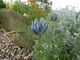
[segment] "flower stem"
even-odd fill
[[[43,36],[39,35],[39,39],[38,43],[39,43],[40,52],[42,52],[42,41],[41,37]]]

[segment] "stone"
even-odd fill
[[[1,60],[5,57],[3,55],[0,55],[0,60]]]
[[[11,36],[11,34],[6,35],[3,40],[0,42],[0,58],[1,60],[32,60],[33,53],[31,53],[31,51],[29,49],[31,49],[33,44],[32,44],[32,41],[30,39],[29,35],[27,33],[24,32],[24,33],[20,33],[20,35],[24,37],[24,41],[26,42],[21,44],[21,42],[23,42],[22,37],[21,40],[19,39],[19,40],[17,40],[17,41],[15,40],[17,42],[16,45],[14,44],[13,40],[14,41],[14,38],[11,37],[15,37],[14,34]],[[6,36],[8,39],[6,39]],[[27,38],[28,36],[29,38]],[[26,39],[28,39],[27,41]],[[30,41],[28,41],[29,39]],[[24,45],[26,45],[25,47]],[[26,49],[27,47],[28,49]],[[9,35],[10,35],[10,38]],[[6,34],[4,33],[4,34]],[[18,44],[18,43],[20,43]],[[27,35],[26,34],[27,34]],[[26,38],[25,38],[26,37]],[[19,40],[20,40],[20,41]],[[26,41],[25,40],[26,40]],[[19,45],[20,44],[20,45]]]
[[[12,10],[6,9],[1,9],[0,12],[0,27],[6,30],[7,31],[13,31],[24,32],[26,29],[26,22],[24,17],[22,17],[24,16]]]
[[[8,38],[14,39],[14,44],[18,45],[16,46],[24,47],[28,49],[31,49],[35,43],[32,38],[29,34],[31,33],[27,31],[27,27],[28,27],[25,20],[27,18],[22,17],[24,16],[20,14],[19,13],[12,10],[6,9],[1,9],[0,12],[0,19],[1,25],[0,26],[2,30],[3,28],[6,32],[7,33],[11,34],[9,33],[13,31],[14,33],[18,33],[16,34],[20,36],[16,37],[15,37],[11,35],[8,36],[8,34],[5,35],[6,39],[4,40],[8,40],[6,41],[11,40]],[[2,35],[1,34],[1,36],[2,36]]]
[[[24,32],[20,33],[20,35],[18,39],[17,37],[14,41],[14,44],[27,49],[32,50],[32,48],[35,44],[35,42],[28,33],[29,32]]]

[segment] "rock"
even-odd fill
[[[6,50],[2,49],[2,52],[5,53],[5,51]]]
[[[5,35],[3,30],[1,28],[0,30],[0,40],[4,38]]]
[[[1,60],[5,57],[3,55],[0,55],[0,60]]]
[[[32,48],[35,44],[35,42],[34,41],[28,33],[29,32],[24,32],[20,33],[20,35],[18,39],[17,37],[14,41],[14,44],[19,46],[22,47],[26,48],[27,49],[32,50]]]
[[[4,58],[3,60],[9,60],[5,58]]]
[[[24,47],[22,47],[22,45],[17,45],[17,44],[16,45],[14,44],[14,38],[11,37],[15,37],[14,34],[13,35],[9,34],[9,35],[6,35],[2,41],[0,42],[0,54],[1,56],[0,56],[1,60],[7,59],[7,60],[32,60],[32,56],[30,52],[31,52],[29,49],[28,50],[26,49],[27,47],[29,48],[28,46],[30,44],[30,41],[28,42],[28,45],[27,44],[25,48]],[[21,36],[23,35],[24,36],[25,34],[24,33],[21,33]],[[6,40],[6,36],[8,39]],[[28,37],[29,35],[28,36],[27,35],[25,37],[27,36]],[[20,42],[20,44],[22,43]],[[9,36],[10,35],[10,37]],[[19,42],[18,42],[19,43]],[[25,43],[26,43],[26,42]]]
[[[20,47],[14,44],[13,41],[12,41],[13,39],[12,40],[10,39],[10,37],[9,37],[9,41],[3,40],[2,41],[5,41],[4,43],[3,42],[0,42],[1,45],[0,45],[0,60],[32,60],[32,57],[30,56],[31,54],[30,54],[30,51],[25,48]],[[11,43],[10,40],[11,40]],[[3,45],[4,45],[4,46]],[[3,46],[3,47],[2,46]],[[27,58],[26,58],[27,57]]]
[[[18,33],[20,35],[17,37],[12,37],[12,35],[7,36],[6,39],[6,40],[10,40],[8,39],[11,38],[15,40],[14,43],[19,46],[24,47],[28,49],[31,49],[35,43],[29,34],[31,33],[26,30],[27,26],[26,28],[27,25],[24,17],[22,17],[24,16],[14,11],[7,9],[1,9],[0,12],[0,21],[2,25],[1,24],[1,29],[2,27],[5,31],[9,32],[14,31]],[[8,35],[7,33],[6,35]],[[1,34],[1,36],[2,36],[2,35]],[[1,37],[1,39],[2,39],[2,38]]]
[[[1,9],[0,12],[0,18],[1,26],[0,24],[1,28],[2,28],[6,31],[8,31],[3,33],[5,34],[5,36],[1,33],[2,34],[0,38],[3,36],[3,40],[1,40],[2,42],[0,42],[0,44],[2,43],[4,45],[3,49],[0,45],[0,56],[2,54],[4,54],[4,59],[2,60],[6,59],[9,60],[13,59],[11,60],[15,59],[13,60],[24,60],[24,56],[25,58],[28,54],[27,50],[25,49],[31,50],[29,49],[33,49],[32,48],[35,43],[31,37],[30,34],[30,32],[25,29],[26,27],[25,17],[24,19],[23,16],[16,12],[8,9]],[[11,32],[12,31],[17,31],[14,33],[10,33],[8,32]],[[8,33],[9,33],[10,34],[6,34]],[[15,34],[16,33],[18,34]]]
[[[6,9],[1,9],[0,12],[0,21],[2,25],[1,24],[1,28],[5,29],[7,31],[13,31],[24,32],[26,29],[25,30],[26,26],[26,22],[24,17],[22,17],[24,16],[12,10]]]

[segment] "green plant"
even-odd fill
[[[40,19],[42,17],[44,17],[46,20],[46,16],[48,15],[48,12],[49,14],[51,9],[50,8],[50,5],[48,9],[41,8],[42,5],[37,4],[33,5],[31,4],[33,3],[28,4],[30,3],[26,4],[21,3],[23,2],[16,2],[14,5],[13,10],[18,12],[19,13],[23,15],[26,14],[26,22],[28,25],[31,24],[31,23],[35,18]]]
[[[3,0],[0,0],[0,10],[2,8],[6,8],[5,4],[4,4]]]
[[[34,55],[35,55],[35,58],[33,59],[38,60],[79,60],[80,58],[79,59],[80,53],[79,49],[80,51],[79,47],[80,49],[79,44],[80,46],[80,26],[79,28],[80,24],[80,20],[79,22],[80,16],[78,13],[78,18],[76,18],[76,16],[77,12],[72,9],[73,10],[68,10],[68,8],[64,8],[66,9],[56,10],[53,11],[58,15],[58,19],[55,21],[50,21],[49,19],[47,20],[48,24],[48,26],[47,31],[40,37],[42,38],[40,38],[42,42],[41,44],[42,46],[42,50],[39,46],[39,45],[36,46],[35,44],[34,49],[36,52]],[[37,42],[38,39],[39,40],[37,37],[37,36],[34,37],[37,39],[36,41]],[[39,50],[41,53],[42,54],[39,54]],[[37,44],[39,43],[37,43],[35,43]]]

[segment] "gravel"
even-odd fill
[[[17,34],[6,34],[5,32],[1,31],[0,32],[0,60],[32,60],[32,53],[28,50],[25,48],[24,48],[17,46],[13,43],[14,39]]]

